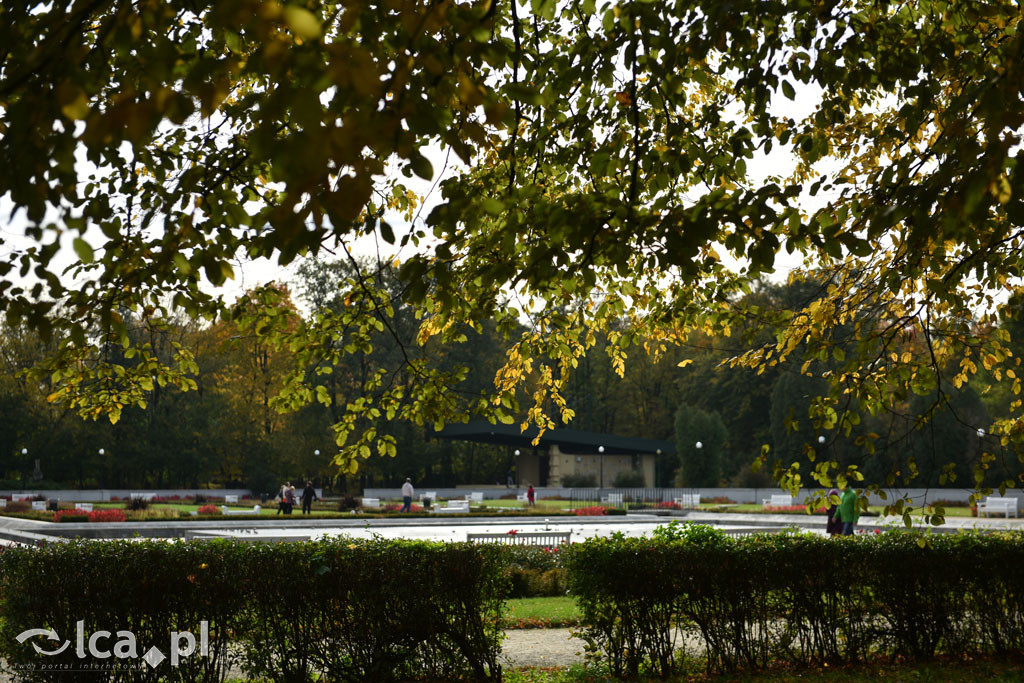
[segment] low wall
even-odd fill
[[[73,502],[109,502],[115,498],[119,500],[127,500],[132,493],[145,493],[166,498],[177,496],[181,498],[190,498],[198,495],[202,495],[208,498],[222,498],[226,495],[236,495],[240,499],[244,496],[252,496],[252,492],[247,489],[176,489],[158,490],[137,488],[139,489],[104,489],[82,490],[6,490],[0,491],[0,497],[9,498],[14,494],[23,495],[41,495],[49,499],[56,499]]]
[[[703,502],[718,497],[726,498],[736,503],[760,503],[774,495],[781,495],[789,492],[779,488],[723,488],[663,489],[623,489],[606,488],[602,489],[576,489],[577,498],[584,490],[596,500],[611,492],[647,492],[649,498],[651,493],[661,492],[661,500],[669,500],[683,493],[700,493]],[[926,503],[940,500],[961,502],[966,505],[972,492],[970,489],[936,488],[915,488],[911,489],[885,489],[886,499],[874,493],[868,495],[870,505],[881,505],[898,500],[906,496],[916,508]],[[466,486],[442,488],[416,487],[416,498],[420,498],[428,491],[435,492],[440,499],[463,498],[471,491],[482,491],[485,498],[495,498],[525,492],[526,488],[497,488],[493,486]],[[538,487],[535,491],[537,499],[556,497],[569,499],[573,490],[568,488]],[[400,500],[402,496],[399,488],[370,488],[364,490],[363,496]],[[798,504],[805,500],[808,495],[821,489],[803,489],[793,500]],[[1024,491],[1009,488],[1004,495],[1024,501]]]

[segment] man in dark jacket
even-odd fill
[[[311,481],[307,481],[307,483],[302,494],[301,500],[302,504],[302,514],[311,514],[311,506],[313,501],[318,499],[314,488]]]

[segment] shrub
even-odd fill
[[[114,523],[126,521],[126,516],[124,510],[120,509],[100,509],[88,512],[88,520],[95,523],[112,522]]]
[[[203,494],[196,494],[194,497],[193,503],[197,505],[201,505],[208,502],[208,497]]]
[[[144,498],[138,497],[130,498],[125,508],[132,511],[142,511],[147,510],[150,506],[150,501]]]
[[[581,508],[576,510],[575,514],[579,516],[608,515],[608,508],[603,506],[591,506],[589,507]]]
[[[507,583],[502,576],[500,547],[464,544],[338,540],[274,544],[221,541],[74,541],[35,548],[13,548],[0,553],[0,570],[6,585],[0,596],[0,656],[18,668],[41,664],[29,641],[20,645],[14,636],[42,624],[73,641],[79,619],[86,635],[114,627],[135,633],[140,657],[153,644],[166,654],[170,631],[190,631],[199,641],[202,620],[208,623],[209,656],[185,656],[174,669],[165,663],[141,678],[139,669],[102,671],[100,680],[121,681],[153,680],[218,681],[232,640],[232,659],[251,677],[274,681],[309,680],[500,680],[500,612]],[[52,670],[26,672],[27,680],[67,681],[65,670],[84,666],[73,646],[44,660]],[[100,643],[110,650],[114,637]]]
[[[595,476],[591,474],[568,474],[561,477],[561,485],[566,488],[593,488],[597,486],[597,482]]]
[[[9,513],[19,513],[31,510],[31,504],[27,501],[20,500],[18,501],[12,501],[7,504],[4,510]]]
[[[215,505],[211,504],[207,504],[199,507],[197,513],[197,514],[202,515],[218,515],[222,514],[222,510]]]
[[[640,472],[632,470],[620,472],[612,479],[612,486],[616,488],[643,488],[645,485],[644,475]]]
[[[52,521],[55,522],[82,523],[90,521],[88,513],[72,509],[58,510],[53,516]]]
[[[360,506],[360,502],[356,497],[349,495],[345,495],[339,500],[337,508],[339,512],[347,512],[356,509]]]
[[[577,597],[587,649],[597,652],[617,677],[635,678],[643,671],[665,677],[676,673],[680,661],[671,651],[675,628],[703,640],[709,670],[760,669],[780,660],[803,666],[863,662],[871,658],[924,660],[943,655],[967,657],[1024,652],[1024,606],[1018,597],[1024,590],[1024,578],[1018,569],[1024,561],[1024,534],[985,535],[964,533],[931,536],[915,532],[893,531],[860,537],[831,539],[807,534],[789,533],[732,538],[705,526],[671,524],[660,528],[653,538],[592,539],[565,549],[570,591]]]

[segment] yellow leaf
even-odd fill
[[[314,40],[322,35],[322,25],[315,15],[311,12],[303,8],[296,6],[289,6],[284,8],[283,13],[284,18],[289,27],[295,35],[305,40]]]
[[[80,120],[86,118],[90,111],[89,103],[85,93],[79,90],[77,94],[73,100],[62,106],[61,111],[66,117],[72,120]]]
[[[677,364],[677,367],[685,367],[691,364],[692,364],[693,360],[691,359],[686,359]]]

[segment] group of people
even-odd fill
[[[296,501],[296,489],[290,482],[286,482],[281,488],[276,499],[278,502],[278,507],[277,514],[291,515]],[[311,481],[307,481],[306,485],[301,496],[302,514],[311,514],[312,501],[319,499],[313,486]]]
[[[830,489],[829,494],[830,504],[827,510],[828,516],[826,530],[829,535],[853,535],[855,525],[859,519],[860,512],[857,495],[852,487],[847,487],[841,495],[837,489]],[[838,504],[831,502],[835,498],[839,499]]]

